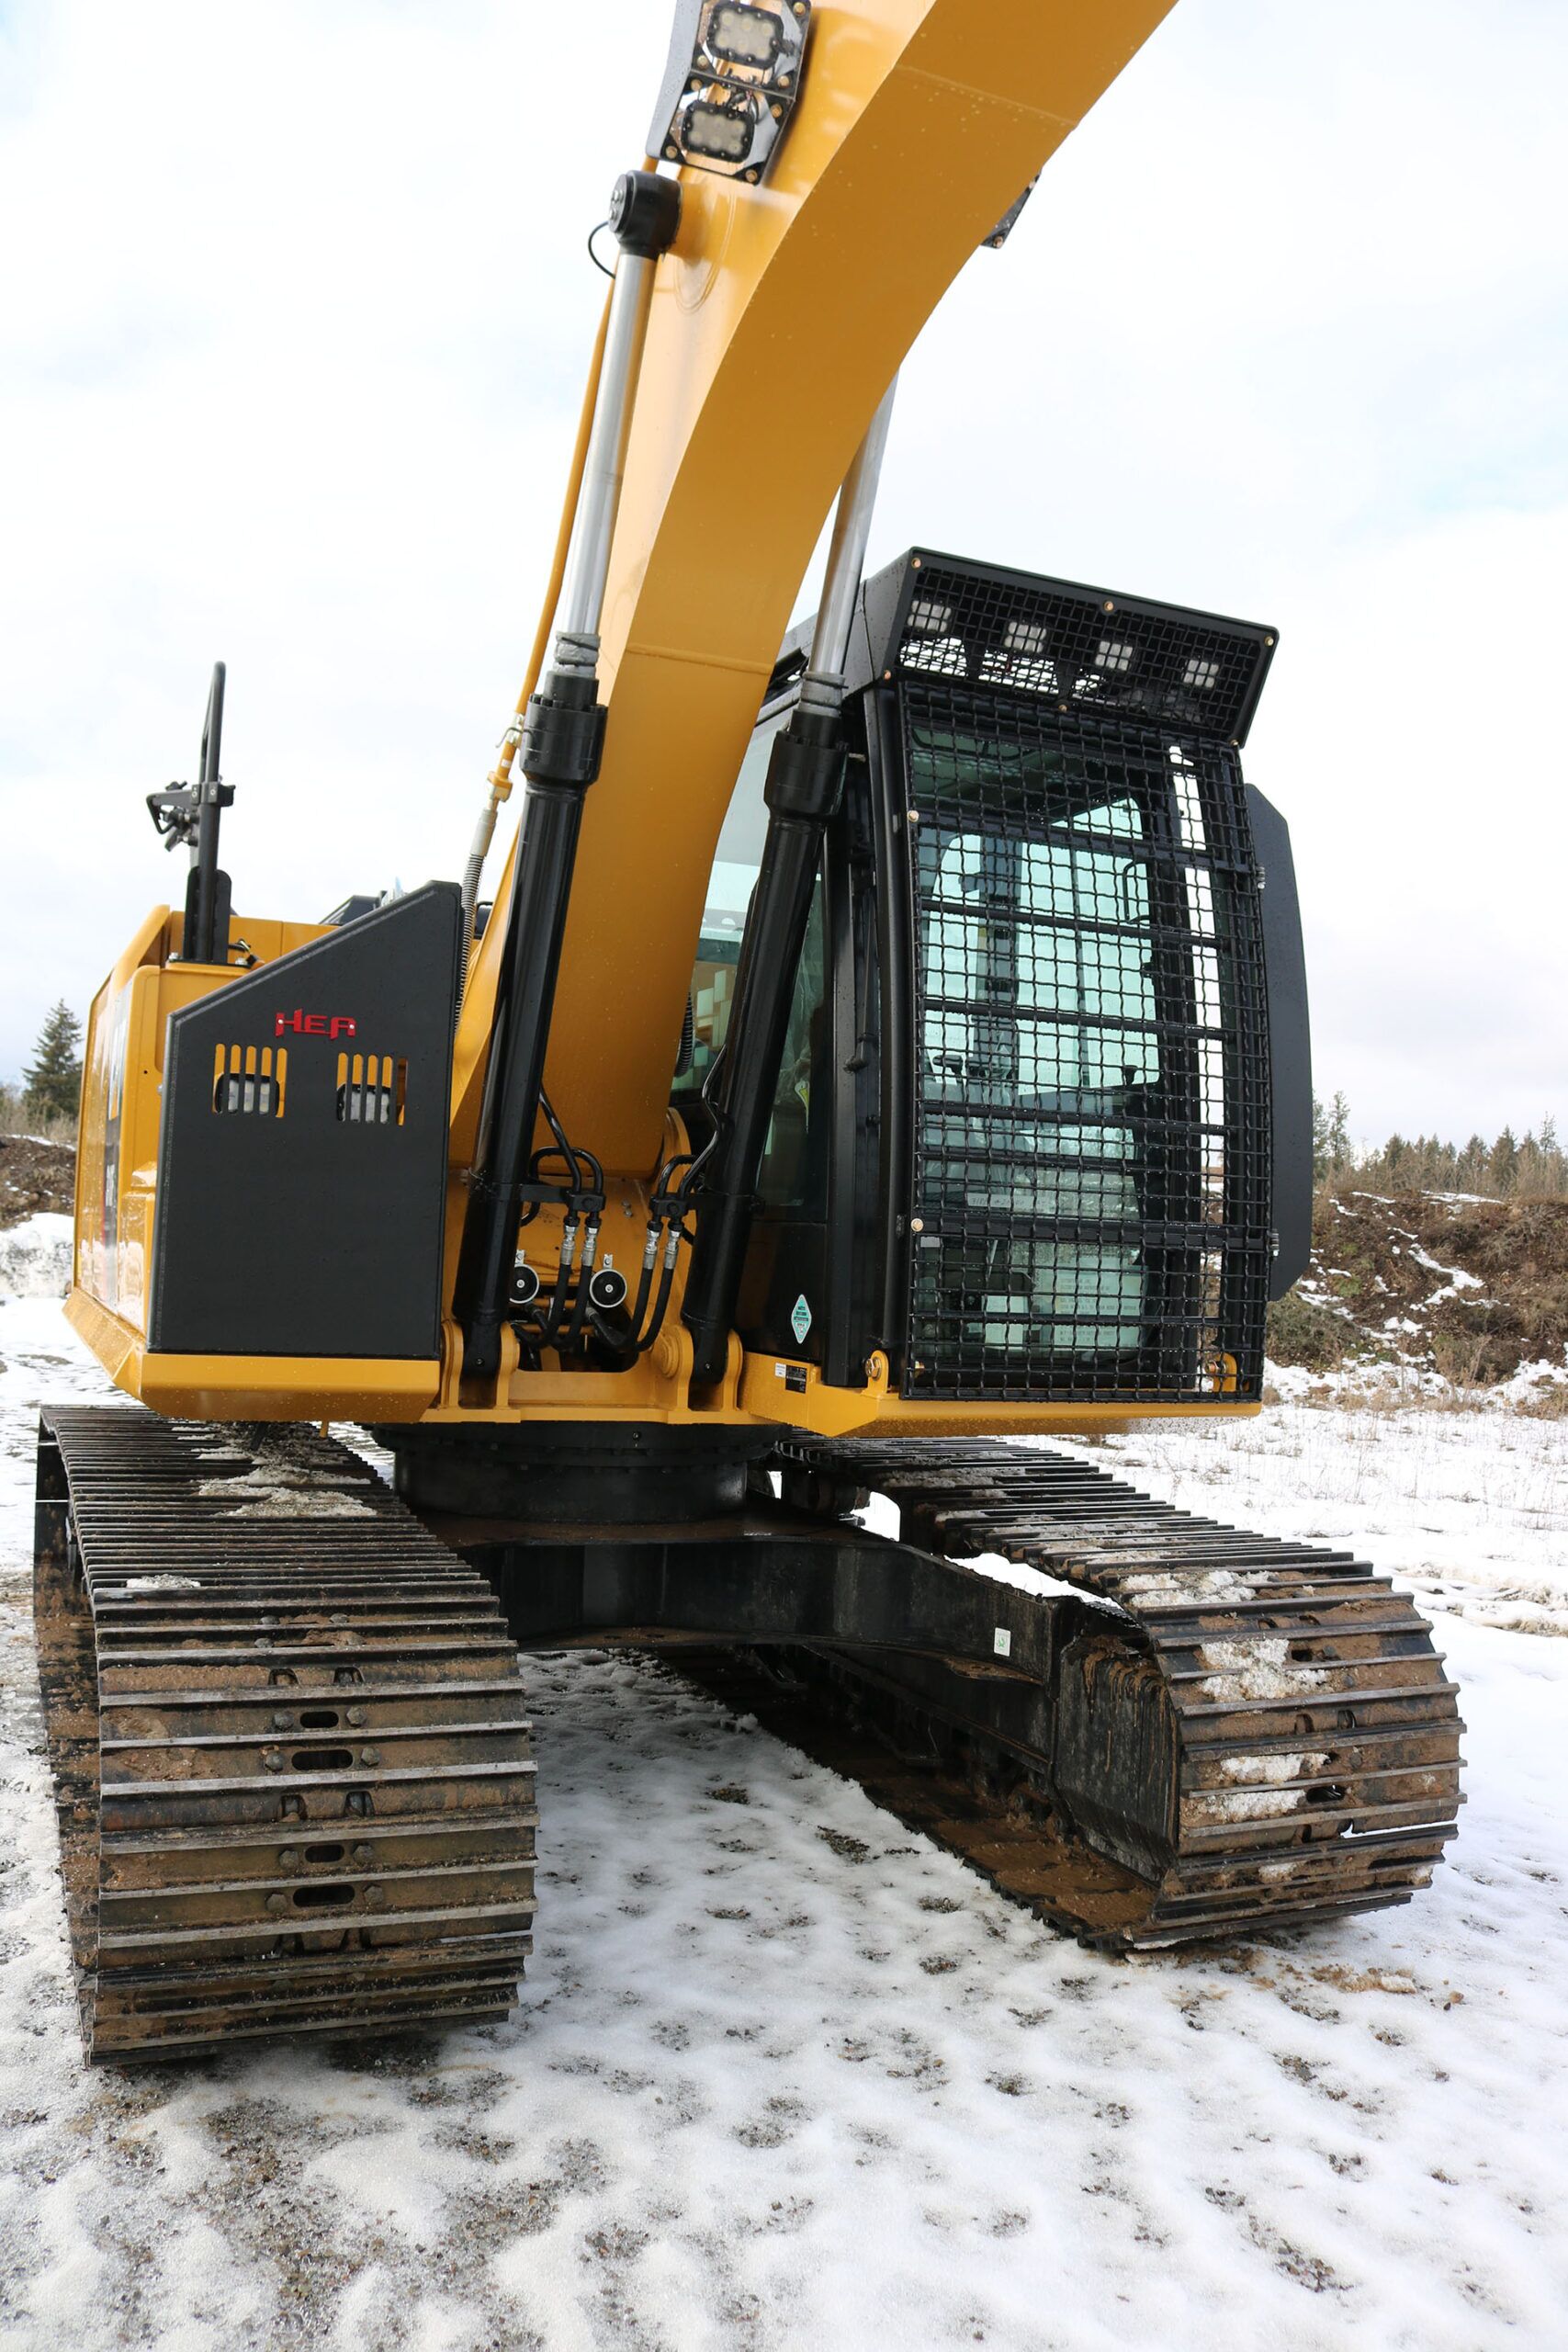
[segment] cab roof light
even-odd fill
[[[670,56],[649,141],[649,151],[667,161],[757,183],[763,177],[787,126],[800,83],[811,13],[810,0],[680,0]]]

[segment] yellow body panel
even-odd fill
[[[66,1301],[66,1317],[122,1390],[165,1416],[220,1420],[418,1419],[437,1395],[441,1372],[440,1361],[167,1354],[147,1349],[140,1330],[106,1308],[78,1284]]]
[[[183,916],[163,906],[149,913],[93,1001],[86,1029],[75,1190],[74,1278],[84,1295],[136,1334],[145,1334],[166,1029],[170,1014],[242,976],[248,967],[187,965],[175,961],[183,935]],[[246,916],[233,918],[233,932],[262,964],[322,935],[322,926]]]

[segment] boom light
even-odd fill
[[[762,178],[784,134],[798,91],[811,14],[810,0],[681,0],[670,57],[648,149],[667,160],[755,184]]]

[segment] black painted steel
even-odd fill
[[[738,1510],[745,1502],[750,1468],[768,1452],[773,1441],[768,1430],[564,1421],[505,1428],[389,1424],[374,1433],[394,1456],[396,1491],[415,1510],[504,1517],[533,1526],[669,1524]]]
[[[1165,1399],[1258,1395],[1269,1258],[1269,1072],[1258,881],[1238,764],[1229,744],[937,676],[903,683],[897,700],[906,807],[898,834],[911,912],[910,1050],[913,1104],[906,1216],[908,1303],[898,1380],[904,1395],[934,1397]]]
[[[233,789],[221,783],[220,771],[226,667],[220,661],[214,665],[203,726],[197,779],[194,786],[175,786],[146,797],[149,811],[167,849],[188,845],[192,855],[185,902],[181,961],[227,964],[229,949],[231,895],[229,876],[217,866],[221,810],[233,802]]]
[[[919,549],[867,581],[863,605],[865,680],[912,673],[1022,694],[1054,707],[1244,743],[1271,662],[1276,636],[1271,628]]]
[[[696,1232],[682,1316],[694,1340],[694,1382],[716,1383],[723,1374],[756,1200],[758,1181],[826,828],[841,792],[846,745],[839,715],[797,708],[773,744],[765,792],[770,820],[742,944],[719,1084],[713,1099],[718,1131],[714,1155],[696,1195]]]
[[[523,747],[525,783],[513,888],[480,1129],[457,1277],[456,1309],[464,1332],[464,1375],[491,1376],[498,1368],[522,1207],[539,1114],[545,1060],[585,791],[597,773],[605,721],[594,677],[555,674],[531,705]]]
[[[1309,1001],[1297,889],[1289,829],[1282,816],[1255,786],[1247,787],[1247,812],[1262,878],[1260,906],[1267,980],[1270,1076],[1273,1248],[1269,1298],[1281,1298],[1306,1270],[1312,1249],[1313,1114]]]
[[[459,901],[455,885],[431,884],[218,989],[171,1017],[165,1066],[151,1283],[150,1347],[171,1353],[430,1358],[438,1352],[450,1067],[457,989]]]
[[[198,811],[195,852],[187,890],[183,953],[185,960],[201,963],[228,962],[230,884],[218,866],[220,817],[220,770],[226,668],[220,661],[214,665],[202,735]]]
[[[1057,1632],[1057,1613],[1034,1597],[992,1582],[953,1563],[847,1526],[827,1527],[764,1505],[716,1521],[574,1530],[570,1534],[515,1531],[424,1511],[425,1525],[482,1572],[502,1602],[511,1636],[525,1651],[576,1643],[647,1640],[658,1635],[766,1645],[819,1641],[844,1649],[925,1653],[963,1661],[1004,1681],[1030,1706],[1043,1700]]]

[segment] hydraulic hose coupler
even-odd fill
[[[609,225],[623,251],[636,259],[656,260],[671,248],[678,232],[682,209],[682,191],[678,181],[640,170],[623,174],[615,185],[610,200]]]

